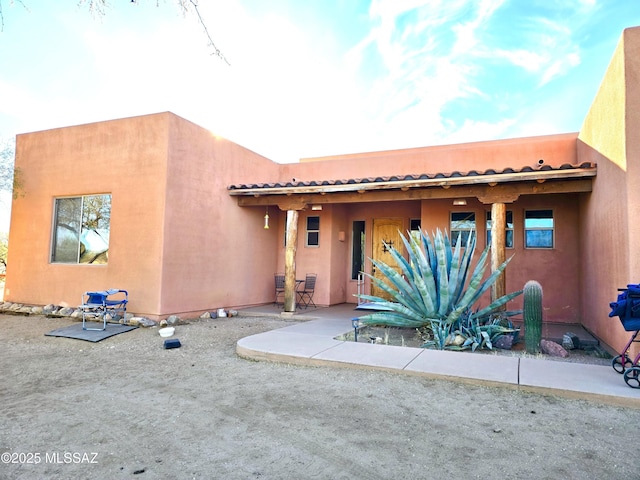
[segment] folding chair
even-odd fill
[[[285,275],[280,273],[274,274],[275,288],[275,292],[274,305],[278,305],[278,300],[281,295],[282,297],[282,304],[284,304],[285,284]]]
[[[313,302],[313,298],[315,287],[317,275],[318,274],[312,273],[305,276],[304,286],[296,292],[298,297],[299,302],[306,309],[310,304],[316,307],[315,303]]]
[[[80,307],[82,314],[82,324],[83,330],[94,331],[102,331],[106,329],[107,323],[107,314],[114,318],[120,315],[124,316],[126,312],[126,306],[128,302],[128,293],[126,290],[114,289],[90,292],[85,292],[82,297],[82,303]],[[91,318],[102,319],[102,328],[87,328],[86,321]]]

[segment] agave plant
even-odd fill
[[[508,302],[523,292],[518,291],[503,296],[493,301],[486,307],[473,311],[472,307],[496,281],[512,258],[508,259],[484,280],[489,254],[489,245],[481,254],[473,270],[471,268],[476,245],[476,238],[473,232],[469,235],[465,248],[459,242],[452,248],[448,235],[438,229],[432,238],[421,229],[419,237],[400,235],[408,255],[408,260],[391,246],[386,245],[401,272],[382,262],[371,260],[384,277],[378,278],[365,273],[377,287],[388,294],[392,301],[381,297],[359,294],[359,298],[375,303],[382,310],[359,318],[362,323],[369,324],[417,328],[428,327],[433,331],[435,347],[441,349],[447,346],[446,338],[456,332],[468,339],[471,335],[461,329],[460,320],[463,316],[466,324],[471,321],[482,326]],[[477,343],[472,339],[468,345],[475,350],[487,338],[478,327]],[[520,312],[500,312],[503,318]]]

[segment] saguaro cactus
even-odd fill
[[[527,353],[532,354],[539,353],[542,336],[542,287],[537,281],[531,280],[526,283],[523,291],[524,299],[523,316],[524,314],[525,344]]]

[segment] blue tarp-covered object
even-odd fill
[[[608,316],[610,317],[618,316],[626,331],[635,331],[640,330],[640,284],[629,284],[626,289],[622,290],[618,296],[617,301],[610,303],[611,311]]]

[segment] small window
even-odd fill
[[[552,210],[529,210],[525,212],[524,228],[525,232],[525,248],[554,248],[554,222]]]
[[[463,242],[461,244],[462,247],[466,246],[469,236],[476,228],[475,212],[451,212],[451,223],[450,227],[451,235],[451,242],[452,246],[456,246],[459,241]]]
[[[365,221],[354,221],[352,229],[352,264],[351,279],[357,279],[360,272],[363,271],[365,259]]]
[[[512,211],[506,211],[505,244],[505,248],[513,248],[514,244],[514,231],[513,216]],[[487,245],[491,245],[491,212],[487,210],[486,217],[486,225],[487,241]]]
[[[418,240],[421,238],[421,232],[420,234],[421,224],[421,219],[410,219],[410,232],[412,237]]]
[[[308,216],[306,223],[306,247],[315,247],[319,246],[320,216]]]
[[[52,237],[51,263],[106,264],[108,260],[110,225],[111,195],[100,195],[60,198],[55,199],[54,212],[54,225]]]

